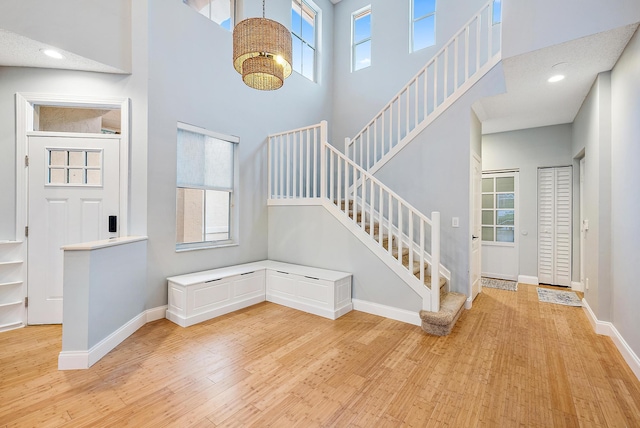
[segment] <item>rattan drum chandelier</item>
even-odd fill
[[[233,30],[233,66],[242,76],[244,83],[253,88],[260,90],[273,90],[281,88],[285,80],[292,72],[291,59],[292,46],[291,35],[285,26],[275,21],[265,18],[265,0],[263,0],[263,18],[248,18],[238,23]]]

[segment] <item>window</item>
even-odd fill
[[[292,0],[292,22],[291,26],[292,36],[292,50],[293,70],[301,74],[310,80],[315,81],[316,36],[317,16],[317,11],[306,2],[302,0]]]
[[[435,44],[435,22],[436,0],[411,0],[411,15],[412,19],[411,50],[413,52]]]
[[[492,24],[495,25],[501,23],[501,5],[502,1],[500,0],[493,0]]]
[[[47,185],[95,186],[102,186],[102,150],[75,150],[47,149],[48,159],[47,172],[45,180]]]
[[[230,31],[232,30],[234,24],[233,21],[233,12],[235,8],[235,0],[183,0],[183,3],[195,10],[209,19],[217,23],[222,27]]]
[[[352,16],[352,71],[355,71],[371,66],[371,7],[369,6],[356,12]]]
[[[237,203],[235,205],[237,176],[237,138],[218,134],[204,129],[185,124],[179,123],[177,135],[176,247],[179,250],[226,245],[237,243]]]
[[[515,235],[515,175],[512,173],[501,173],[499,174],[483,174],[482,183],[482,242],[514,243]]]

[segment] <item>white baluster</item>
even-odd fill
[[[440,307],[440,227],[440,212],[432,212],[432,219],[431,256],[432,261],[431,270],[431,311],[438,312]]]

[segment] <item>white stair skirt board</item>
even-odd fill
[[[582,282],[577,281],[572,281],[571,284],[571,289],[574,291],[584,292],[584,287]]]
[[[60,351],[58,361],[58,370],[64,370],[87,369],[97,362],[136,331],[147,323],[153,321],[164,318],[167,306],[163,306],[147,310],[132,319],[117,330],[102,340],[87,351]]]
[[[539,277],[531,276],[519,275],[517,280],[518,282],[519,283],[535,285],[539,285],[538,278]]]
[[[409,311],[404,309],[388,306],[372,302],[356,299],[352,299],[353,307],[354,310],[363,312],[387,318],[406,323],[418,326],[421,326],[421,320],[418,312]]]
[[[582,299],[583,308],[586,315],[596,334],[608,336],[610,337],[636,377],[640,380],[640,359],[626,342],[622,336],[611,322],[599,321],[591,309],[588,303],[585,299]]]

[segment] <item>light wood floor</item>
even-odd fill
[[[59,326],[33,327],[0,334],[0,427],[112,426],[116,427],[317,426],[517,427],[587,426],[640,427],[640,385],[608,337],[595,336],[581,308],[539,303],[535,287],[520,284],[518,293],[485,288],[470,311],[464,312],[450,337],[425,336],[418,327],[354,311],[334,322],[267,302],[184,330],[164,319],[146,325],[87,371],[56,371],[62,333]]]

